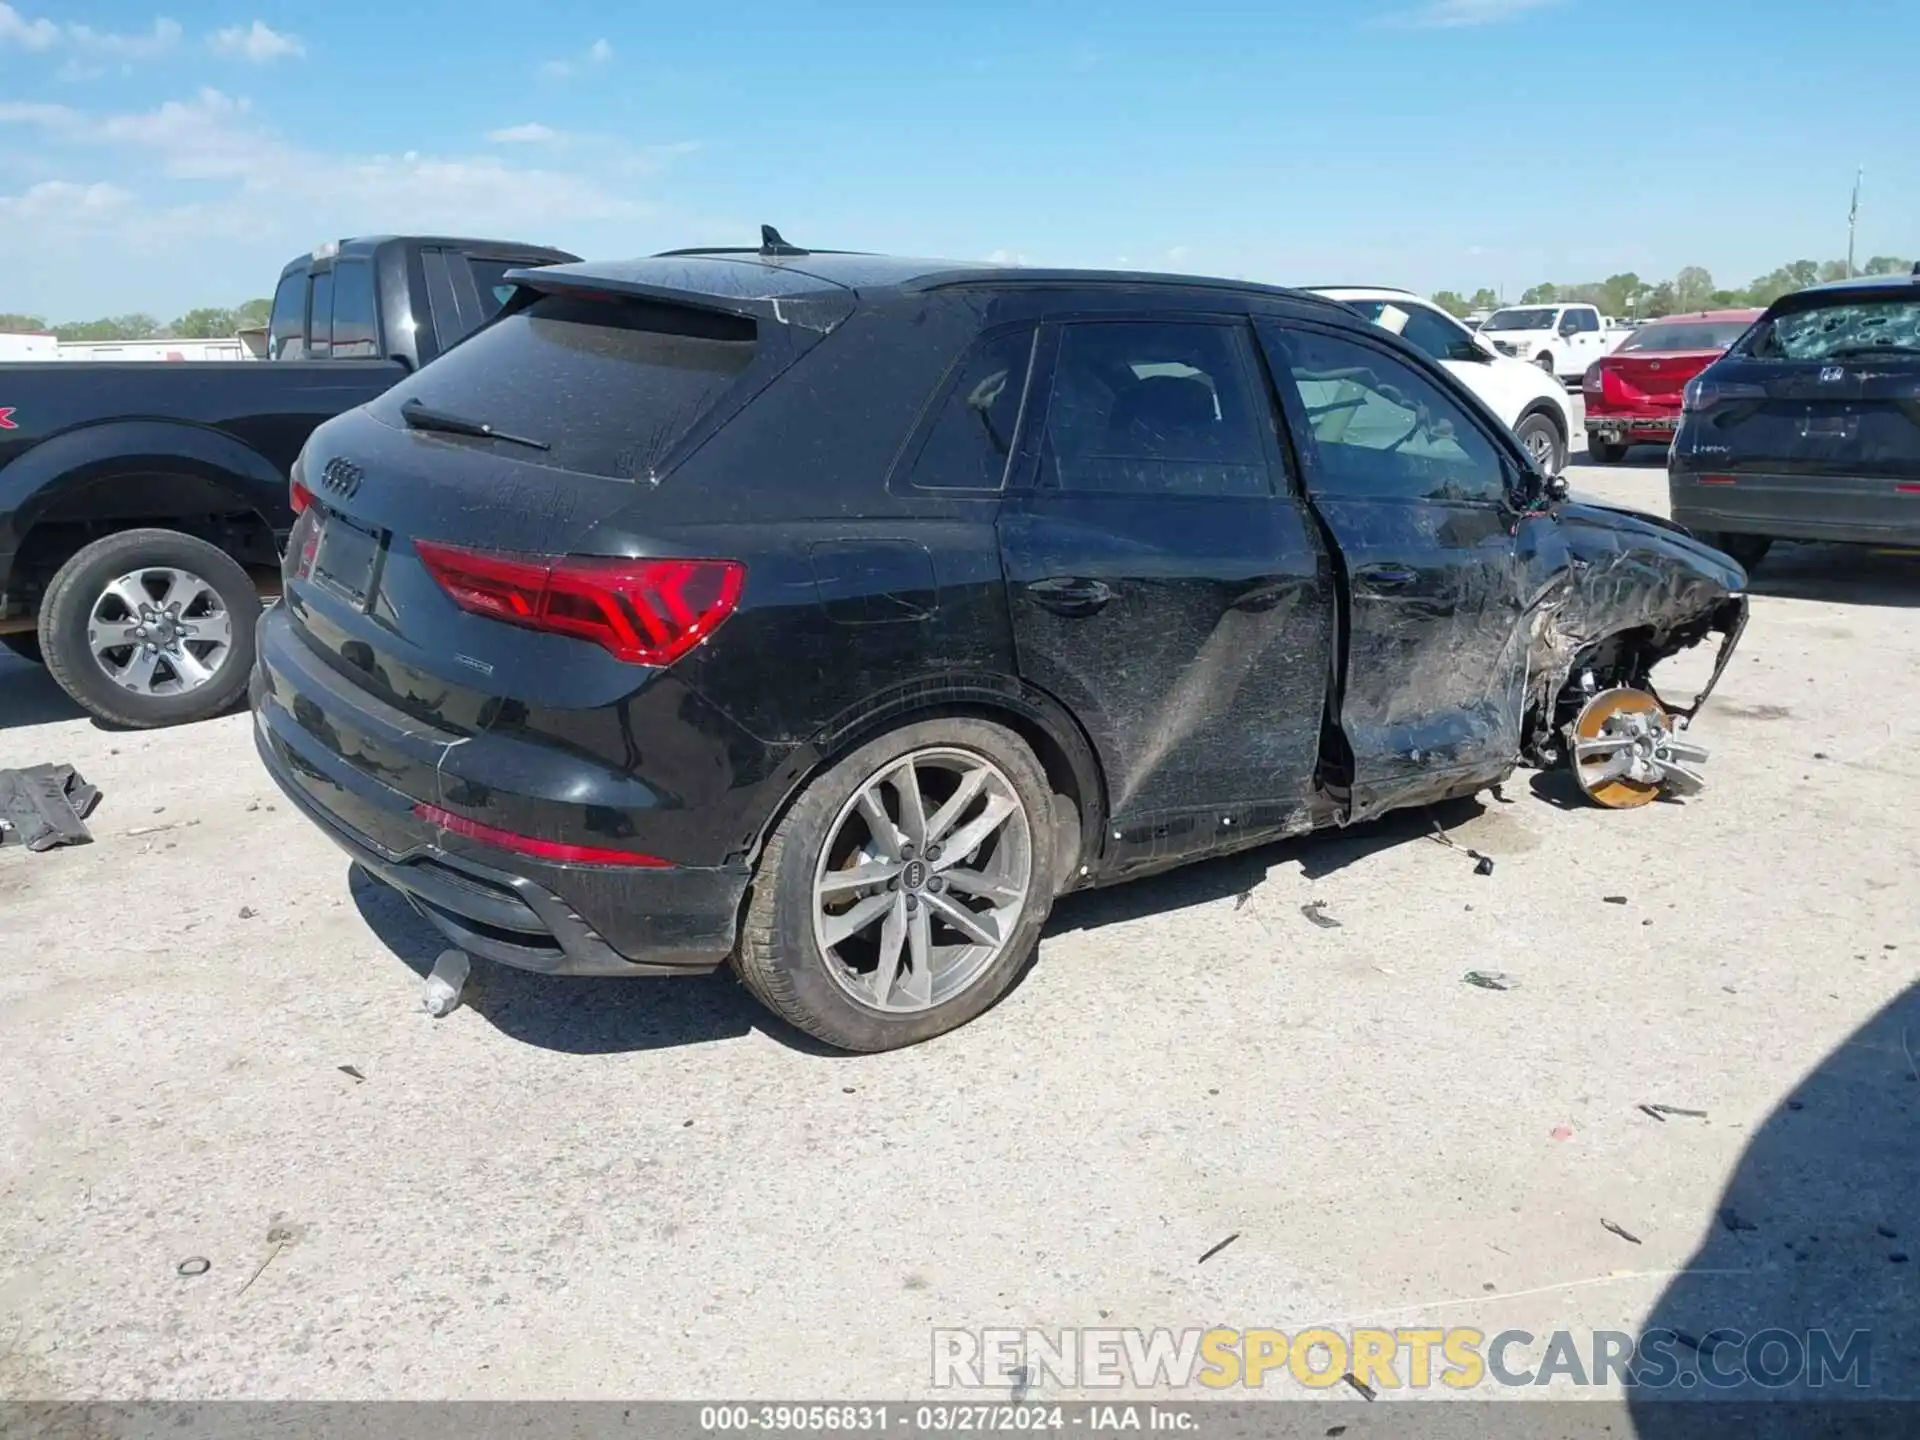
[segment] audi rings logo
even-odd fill
[[[336,456],[326,463],[320,474],[320,484],[323,489],[342,498],[350,498],[357,493],[363,479],[363,472],[357,465],[343,457]]]

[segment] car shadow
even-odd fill
[[[1702,1420],[1731,1407],[1669,1402],[1681,1397],[1723,1400],[1821,1400],[1826,1413],[1787,1421],[1793,1411],[1758,1405],[1742,1435],[1913,1433],[1910,1402],[1900,1429],[1852,1428],[1870,1412],[1834,1401],[1920,1401],[1920,1062],[1920,984],[1916,983],[1877,1012],[1790,1090],[1750,1140],[1707,1221],[1706,1237],[1656,1300],[1643,1332],[1686,1335],[1674,1348],[1678,1369],[1636,1389],[1630,1400],[1637,1433],[1644,1438],[1702,1435]],[[1721,1378],[1748,1372],[1753,1346],[1712,1332],[1737,1331],[1748,1339],[1770,1329],[1789,1335],[1761,1364],[1784,1372],[1787,1360],[1824,1342],[1842,1360],[1858,1334],[1866,1362],[1851,1378],[1830,1372],[1825,1387],[1810,1388],[1803,1368],[1796,1383],[1769,1389],[1756,1382],[1707,1385],[1691,1341],[1704,1342]]]
[[[1578,462],[1603,470],[1657,470],[1664,478],[1668,454],[1666,448],[1650,444],[1631,448],[1622,459],[1609,463],[1603,463],[1594,458],[1590,451],[1581,450]]]
[[[766,1010],[724,969],[709,975],[654,980],[546,976],[475,958],[460,1001],[512,1040],[565,1054],[600,1055],[665,1049],[737,1038],[759,1029],[795,1050],[822,1057],[857,1058],[823,1045]],[[439,954],[452,945],[395,890],[356,865],[349,872],[349,892],[363,920],[387,949],[424,981]]]
[[[711,975],[649,981],[545,976],[475,958],[461,1001],[512,1040],[568,1054],[595,1055],[671,1048],[733,1038],[758,1030],[799,1052],[838,1059],[857,1058],[824,1045],[765,1010],[725,968]],[[1307,879],[1324,878],[1384,850],[1411,842],[1432,841],[1484,814],[1487,806],[1475,796],[1402,812],[1349,829],[1287,840],[1104,889],[1067,895],[1058,900],[1041,938],[1094,929],[1248,894],[1278,865],[1296,862]],[[349,866],[348,887],[356,910],[378,940],[423,981],[449,942],[397,891],[357,866]],[[1016,992],[1036,963],[1038,946],[1005,994]],[[1471,863],[1463,844],[1462,863]]]
[[[86,713],[63,692],[43,666],[16,657],[9,652],[0,649],[0,731],[84,718]]]
[[[1247,897],[1277,867],[1296,862],[1304,879],[1319,880],[1386,850],[1447,834],[1484,814],[1488,806],[1475,796],[1424,807],[1395,812],[1377,821],[1280,841],[1105,888],[1068,894],[1057,901],[1043,936],[1095,929],[1231,898]]]
[[[1777,541],[1750,577],[1749,588],[1753,595],[1885,607],[1920,607],[1920,553],[1879,550],[1861,546]]]

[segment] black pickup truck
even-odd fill
[[[279,557],[291,524],[290,469],[310,433],[322,422],[370,400],[493,317],[512,288],[501,279],[509,269],[575,261],[567,252],[526,244],[454,238],[385,236],[329,242],[285,266],[273,299],[266,362],[0,364],[0,646],[44,663],[74,701],[107,722],[134,727],[168,726],[220,713],[244,698],[262,592],[277,585]]]

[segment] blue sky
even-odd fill
[[[801,245],[1231,274],[1286,283],[1364,282],[1466,290],[1634,272],[1660,279],[1693,262],[1739,284],[1787,259],[1840,256],[1855,165],[1866,166],[1859,253],[1920,254],[1920,149],[1912,144],[1920,7],[1879,0],[1355,0],[1220,7],[1108,3],[817,5],[796,0],[604,7],[578,1],[293,5],[281,0],[0,0],[0,309],[67,319],[141,308],[161,316],[267,293],[283,261],[326,237],[425,228],[548,242],[591,256],[628,256],[678,245],[751,242],[764,219]]]

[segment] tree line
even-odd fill
[[[1743,289],[1720,289],[1707,268],[1686,266],[1672,279],[1649,283],[1631,271],[1614,275],[1605,280],[1572,284],[1544,283],[1530,287],[1521,295],[1518,304],[1589,303],[1613,317],[1653,318],[1708,309],[1763,307],[1786,294],[1815,284],[1848,278],[1847,261],[1796,260],[1757,278]],[[1457,316],[1496,309],[1503,303],[1491,289],[1482,288],[1469,297],[1447,289],[1433,294],[1433,302]],[[1892,256],[1874,256],[1857,273],[1868,275],[1905,275],[1913,269],[1910,260]]]
[[[137,312],[85,321],[75,321],[49,325],[42,316],[0,313],[0,333],[54,333],[62,342],[230,339],[241,329],[267,325],[271,307],[269,298],[257,298],[233,307],[205,307],[193,309],[165,324],[149,314]]]

